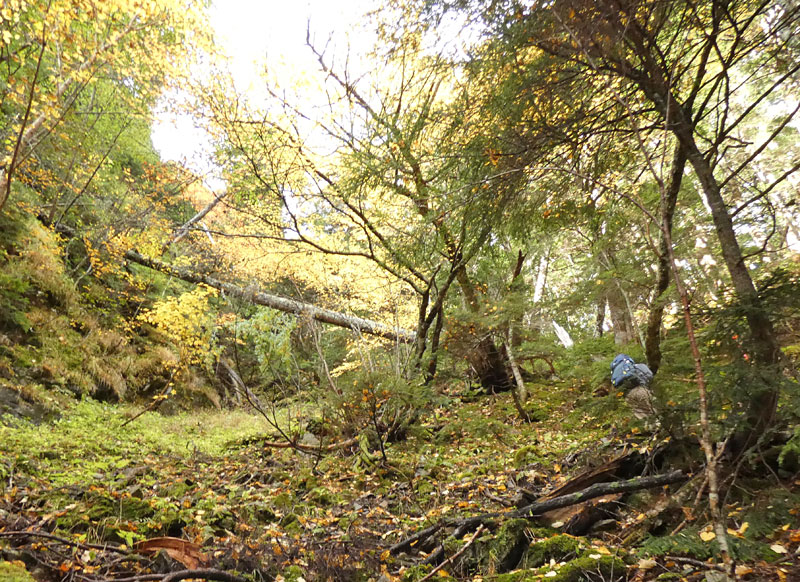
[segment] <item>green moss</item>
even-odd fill
[[[465,567],[469,570],[476,569],[484,574],[507,571],[513,569],[520,560],[528,543],[526,532],[528,528],[528,521],[524,519],[513,519],[503,524],[496,532],[486,534],[477,540],[473,546],[472,553],[473,558],[465,561]]]
[[[14,562],[0,561],[0,582],[35,582],[34,579],[21,562]]]
[[[598,558],[585,555],[569,562],[557,570],[556,576],[547,579],[553,582],[586,582],[599,579],[608,581],[617,580],[625,580],[627,567],[624,561],[612,556],[603,556]]]
[[[304,578],[304,573],[301,567],[296,565],[292,565],[283,570],[283,576],[286,582],[297,582],[299,579]]]
[[[527,445],[518,449],[513,456],[514,466],[520,468],[533,463],[540,462],[542,458],[541,450],[535,445]]]
[[[539,581],[543,578],[536,571],[528,570],[515,570],[515,571],[497,575],[489,578],[492,582],[518,582]]]
[[[561,562],[572,558],[578,555],[581,545],[580,541],[573,537],[564,534],[560,534],[531,544],[526,551],[520,564],[525,567],[532,568],[538,567],[551,561]]]
[[[295,500],[291,493],[287,491],[283,491],[274,497],[272,501],[273,505],[278,508],[285,510],[289,509],[294,506]]]
[[[341,500],[340,496],[334,493],[327,488],[319,486],[312,489],[306,496],[306,501],[317,505],[326,506],[331,506],[340,502]]]
[[[416,582],[420,580],[430,573],[433,567],[429,565],[419,565],[405,570],[402,575],[402,582]],[[436,575],[436,579],[441,580],[453,580],[453,578],[447,574],[446,570],[440,570],[441,576]]]

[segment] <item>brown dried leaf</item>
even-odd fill
[[[181,563],[189,569],[195,569],[201,566],[207,566],[210,561],[208,556],[200,551],[200,546],[191,542],[179,538],[169,537],[158,537],[142,541],[134,544],[134,549],[139,552],[146,554],[151,553],[155,554],[159,551],[164,550],[169,557]]]

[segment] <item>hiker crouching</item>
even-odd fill
[[[643,419],[654,416],[656,412],[653,394],[649,387],[654,375],[647,365],[642,363],[637,364],[631,357],[625,354],[618,354],[611,363],[611,378],[613,386],[624,391],[626,402],[637,419]]]

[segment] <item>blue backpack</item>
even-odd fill
[[[632,358],[626,354],[618,354],[611,363],[611,380],[614,387],[619,387],[624,384],[630,387],[641,385],[648,385],[653,378],[653,374],[645,364],[636,364]]]

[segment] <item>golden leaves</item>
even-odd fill
[[[158,303],[138,316],[138,320],[152,325],[161,331],[179,349],[182,362],[188,364],[198,364],[204,362],[215,353],[216,347],[213,338],[215,323],[209,301],[217,292],[212,288],[202,285],[178,297],[168,297]]]

